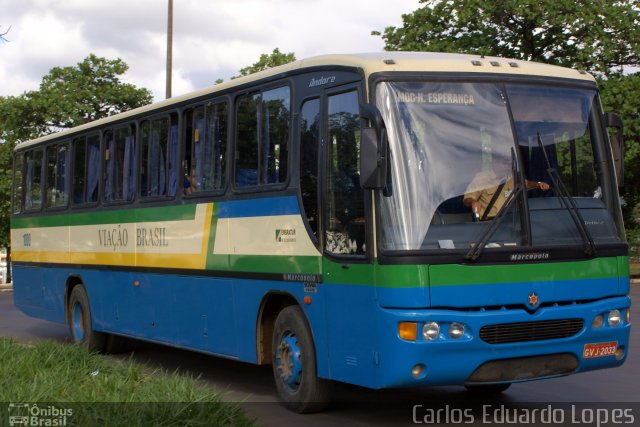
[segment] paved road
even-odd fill
[[[258,366],[211,357],[206,355],[137,341],[133,346],[135,359],[171,371],[180,370],[200,377],[224,395],[225,400],[241,402],[248,413],[264,426],[287,426],[303,422],[306,426],[391,426],[412,424],[414,405],[432,402],[443,402],[473,404],[489,403],[495,408],[503,404],[525,407],[532,402],[536,402],[537,407],[544,408],[549,402],[588,402],[592,404],[606,402],[640,402],[640,344],[637,327],[632,332],[628,361],[622,367],[543,381],[515,384],[504,394],[487,402],[486,397],[474,397],[456,387],[439,387],[426,390],[412,389],[374,391],[353,386],[339,385],[335,388],[335,402],[328,412],[303,416],[290,413],[277,404],[270,367]],[[69,340],[66,326],[27,317],[13,307],[12,292],[0,292],[0,336],[12,337],[23,342],[33,342],[49,339],[63,342]],[[632,322],[640,320],[640,285],[633,285],[632,290]],[[637,420],[640,420],[640,404],[633,405]]]

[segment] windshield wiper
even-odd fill
[[[521,179],[520,174],[516,173],[515,163],[516,164],[514,151],[512,149],[512,176],[514,180],[514,189],[492,220],[490,224],[481,236],[472,246],[465,256],[465,260],[470,261],[475,261],[480,257],[489,240],[498,228],[503,220],[508,209],[513,203],[521,195],[524,190],[524,185]]]
[[[589,256],[594,256],[596,253],[595,243],[588,229],[585,224],[581,213],[572,196],[570,196],[557,170],[551,166],[547,153],[545,149],[539,132],[538,131],[537,136],[538,145],[542,152],[547,166],[547,172],[553,181],[554,188],[557,189],[560,197],[561,205],[568,211],[580,234],[584,244],[584,253]]]

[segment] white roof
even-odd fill
[[[112,116],[57,133],[48,135],[16,146],[21,149],[27,146],[87,129],[106,124],[142,113],[184,102],[196,98],[219,92],[249,82],[276,75],[303,69],[321,66],[344,66],[362,69],[366,76],[378,72],[436,72],[502,74],[562,78],[595,82],[594,78],[583,71],[534,62],[476,55],[421,52],[379,52],[378,53],[340,54],[319,56],[301,60],[236,79],[187,94],[172,98]]]

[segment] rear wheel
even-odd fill
[[[92,317],[89,302],[86,291],[83,285],[76,285],[70,294],[68,308],[70,333],[73,341],[91,351],[95,351],[100,352],[104,350],[106,337],[104,333],[97,332],[92,329]]]
[[[315,350],[311,333],[304,315],[299,306],[290,306],[283,309],[277,317],[274,328],[272,351],[273,371],[279,398],[288,409],[300,413],[319,412],[328,406],[331,387],[331,382],[317,377]]]

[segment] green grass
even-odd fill
[[[41,408],[51,405],[59,409],[70,409],[74,412],[67,420],[67,425],[81,425],[172,426],[176,425],[211,426],[255,426],[254,422],[248,418],[237,404],[221,402],[220,398],[197,379],[177,373],[172,374],[159,370],[154,370],[128,360],[118,360],[97,354],[92,354],[77,346],[48,342],[27,346],[5,338],[0,338],[0,402],[13,403],[35,403]],[[4,418],[8,407],[0,405],[0,417]]]

